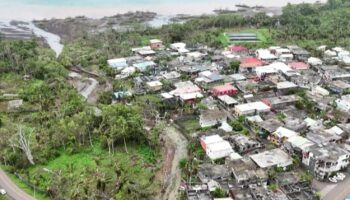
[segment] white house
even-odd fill
[[[350,156],[350,152],[345,149],[349,149],[349,147],[345,148],[337,144],[331,144],[333,145],[321,146],[315,146],[311,147],[309,151],[303,153],[302,163],[307,166],[310,172],[319,179],[324,179],[337,172],[348,167],[349,163]]]
[[[121,70],[127,67],[128,67],[127,60],[124,58],[117,58],[115,59],[111,59],[107,61],[108,65],[112,68],[116,70]]]
[[[345,95],[340,98],[341,99],[336,99],[335,102],[337,106],[337,110],[338,109],[341,111],[345,112],[349,112],[350,110],[350,95]]]
[[[202,147],[206,153],[208,157],[212,160],[221,159],[219,158],[224,158],[231,155],[234,152],[229,142],[224,140],[218,135],[214,135],[210,136],[205,136],[201,137],[200,142]]]
[[[150,91],[158,91],[162,89],[163,84],[159,81],[151,81],[146,83],[147,87]]]
[[[313,66],[322,65],[323,63],[321,59],[314,57],[310,57],[308,60],[308,64],[312,65]]]
[[[268,49],[258,49],[255,53],[257,58],[264,61],[272,61],[277,60],[277,57],[271,53]]]
[[[285,168],[293,164],[293,162],[291,158],[287,153],[282,150],[277,148],[278,149],[275,149],[263,152],[258,154],[254,154],[249,157],[261,168],[263,168],[280,167]]]
[[[261,113],[265,113],[270,111],[270,107],[264,103],[260,101],[256,102],[249,103],[243,104],[242,104],[235,106],[234,111],[235,109],[235,112],[238,116],[243,115],[255,115]]]

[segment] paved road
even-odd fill
[[[350,175],[346,173],[347,177],[344,181],[337,184],[328,192],[323,196],[322,200],[344,200],[346,196],[350,193]]]
[[[36,199],[32,197],[23,191],[16,185],[12,182],[10,178],[6,175],[4,171],[0,169],[0,188],[2,188],[6,190],[7,194],[11,199],[18,200],[34,200]]]

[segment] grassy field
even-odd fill
[[[229,38],[227,37],[226,33],[230,32],[245,33],[253,33],[257,34],[257,38],[258,38],[260,42],[256,43],[252,42],[247,43],[243,43],[249,45],[253,45],[255,44],[259,46],[270,45],[274,43],[272,36],[274,30],[270,30],[265,28],[260,29],[248,28],[242,28],[238,29],[228,29],[224,32],[219,35],[218,38],[221,43],[226,46],[230,44]]]
[[[160,155],[156,153],[145,144],[135,144],[131,143],[127,145],[129,154],[125,152],[124,145],[118,145],[115,150],[115,153],[111,155],[104,149],[102,149],[100,144],[95,144],[93,148],[88,148],[84,151],[73,154],[67,154],[66,152],[62,151],[61,155],[55,159],[45,164],[40,165],[36,165],[28,169],[28,173],[24,172],[20,175],[23,177],[27,177],[26,173],[32,176],[40,176],[40,183],[37,183],[37,187],[44,191],[49,186],[51,181],[51,174],[48,172],[60,171],[61,175],[69,177],[72,182],[79,180],[81,177],[90,176],[89,171],[98,169],[106,173],[114,174],[114,169],[110,167],[112,160],[120,160],[126,168],[130,169],[130,173],[137,178],[140,183],[146,184],[153,174],[147,167],[152,166],[156,166],[156,164]],[[34,197],[34,191],[22,181],[12,174],[9,174],[10,178],[22,189]],[[35,192],[35,197],[39,200],[45,200],[50,199],[43,194]]]

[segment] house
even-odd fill
[[[157,91],[161,90],[163,85],[160,81],[150,81],[152,82],[147,82],[146,85],[149,90],[154,92]]]
[[[332,143],[336,143],[342,140],[342,138],[341,136],[334,133],[335,132],[325,130],[323,127],[319,127],[321,128],[316,128],[311,130],[306,134],[306,138],[316,144],[321,145],[328,145]]]
[[[350,110],[350,93],[349,95],[345,95],[341,96],[341,98],[336,99],[335,102],[338,110],[345,112],[349,112]]]
[[[240,55],[244,55],[248,54],[248,48],[244,47],[245,46],[235,45],[230,45],[229,47],[228,45],[228,50],[233,53],[236,54]]]
[[[227,114],[224,112],[217,109],[213,109],[215,110],[203,110],[201,113],[199,121],[200,125],[202,128],[211,127],[227,121]]]
[[[264,168],[279,167],[286,169],[285,168],[293,164],[293,161],[289,155],[282,150],[277,148],[272,150],[261,152],[263,153],[255,154],[251,155],[250,158],[261,168],[266,169]]]
[[[218,183],[228,180],[230,177],[230,170],[227,166],[223,165],[215,165],[207,163],[200,165],[198,171],[198,177],[202,183],[204,183],[210,185],[210,182],[214,181]]]
[[[286,47],[291,51],[294,56],[295,59],[299,61],[305,61],[303,62],[307,61],[311,54],[309,54],[311,53],[302,48],[298,46],[294,45],[291,45]]]
[[[255,53],[257,58],[260,60],[267,62],[271,62],[277,60],[277,56],[273,55],[268,49],[257,49]]]
[[[276,131],[271,134],[270,135],[268,138],[273,144],[280,145],[282,144],[290,138],[295,136],[300,135],[296,132],[283,127],[279,127]]]
[[[199,77],[195,79],[195,82],[198,83],[201,87],[206,88],[213,87],[213,86],[222,84],[224,81],[224,77],[221,75],[220,74],[208,71],[203,71],[198,74]]]
[[[21,99],[17,99],[19,100],[14,100],[8,101],[8,110],[14,109],[18,109],[19,108],[23,105],[23,100]]]
[[[247,79],[247,77],[243,74],[236,73],[236,74],[229,75],[230,78],[235,82],[239,81],[243,81]]]
[[[350,72],[349,72],[346,70],[335,65],[330,65],[332,66],[324,66],[320,67],[320,71],[323,72],[325,79],[329,81],[340,80],[350,80]]]
[[[164,74],[162,74],[162,78],[163,78],[168,81],[174,81],[180,79],[181,75],[181,74],[176,71],[172,71]]]
[[[336,80],[336,81],[329,82],[328,84],[328,88],[333,92],[338,94],[342,94],[346,93],[350,91],[350,84],[344,81],[340,80]]]
[[[281,60],[285,61],[289,61],[293,60],[294,57],[292,53],[289,49],[285,48],[278,48],[274,50],[274,54]]]
[[[187,53],[187,57],[191,59],[189,60],[195,61],[199,61],[203,59],[206,55],[206,54],[196,51],[195,52],[191,52]]]
[[[133,64],[133,68],[134,67],[139,71],[143,72],[151,68],[151,67],[155,67],[156,65],[156,63],[152,61],[146,61],[142,62]]]
[[[204,136],[200,138],[200,142],[202,147],[206,153],[208,157],[212,160],[216,160],[222,158],[224,158],[228,156],[232,153],[234,152],[229,142],[224,140],[218,135],[214,135],[212,136]]]
[[[261,60],[257,58],[253,57],[245,57],[241,59],[240,60],[241,64],[240,65],[240,69],[238,70],[243,71],[247,71],[251,72],[252,71],[256,71],[254,70],[258,67],[260,67],[264,65],[264,62]]]
[[[140,56],[145,57],[153,56],[157,53],[153,50],[140,50],[136,52],[140,55]]]
[[[282,96],[266,98],[262,99],[261,101],[273,109],[280,109],[285,108],[285,107],[290,105],[294,105],[299,99],[297,96],[293,95],[290,95],[286,96]]]
[[[193,103],[198,99],[203,98],[203,96],[201,92],[201,90],[198,86],[194,84],[190,81],[187,81],[183,82],[179,82],[174,84],[174,85],[176,89],[172,91],[169,92],[169,94],[180,98],[180,100],[184,103]]]
[[[150,43],[150,47],[153,49],[158,49],[163,47],[163,42],[161,40],[157,39],[151,39],[149,43]]]
[[[134,54],[138,54],[139,51],[147,51],[152,50],[150,46],[142,46],[144,47],[139,47],[133,48],[131,49]]]
[[[323,64],[322,60],[318,58],[314,57],[310,57],[309,59],[308,57],[307,63],[311,65],[312,66],[318,66]]]
[[[318,179],[323,179],[327,178],[337,172],[348,167],[350,158],[350,152],[346,150],[341,146],[337,144],[332,145],[322,146],[315,146],[311,147],[309,151],[303,153],[302,162],[314,176]]]
[[[266,182],[268,178],[267,172],[261,169],[258,169],[256,165],[251,159],[247,158],[243,158],[238,160],[228,162],[227,164],[228,166],[231,170],[236,184],[244,186],[247,186],[251,184],[260,183],[266,183]]]
[[[236,88],[230,84],[224,84],[226,85],[222,85],[211,88],[210,91],[214,96],[228,95],[231,96],[237,94],[238,92],[237,88]]]
[[[264,102],[258,101],[256,102],[254,102],[243,104],[238,105],[234,107],[235,112],[238,116],[243,115],[257,115],[255,114],[270,112],[270,107],[263,103]]]
[[[236,105],[238,105],[238,101],[231,97],[227,95],[221,95],[217,97],[219,99],[219,103],[225,107],[226,108],[232,108]]]
[[[298,87],[298,86],[292,82],[286,81],[282,82],[277,83],[276,88],[277,86],[277,89],[281,92],[285,92],[295,89],[299,88]]]
[[[232,143],[234,145],[234,149],[239,153],[245,153],[253,151],[262,147],[261,143],[244,135],[233,135],[235,136],[231,136],[229,139]]]
[[[179,43],[174,43],[170,45],[170,48],[175,51],[176,51],[181,54],[185,54],[189,52],[190,51],[186,49],[186,44],[181,42],[177,42]]]
[[[259,135],[267,138],[267,136],[271,134],[277,130],[277,129],[285,124],[274,118],[268,118],[268,119],[258,123],[257,125],[260,130],[259,131]]]
[[[289,67],[295,70],[305,70],[309,69],[309,65],[303,62],[289,62],[288,65]]]
[[[329,91],[319,86],[315,86],[317,87],[313,88],[313,92],[316,94],[323,96],[329,96],[330,95]]]
[[[107,60],[108,65],[113,69],[117,70],[121,70],[127,67],[128,67],[127,60],[124,58],[115,58],[117,59],[113,59]]]
[[[304,152],[309,150],[309,148],[315,145],[315,143],[311,141],[304,137],[297,135],[295,136],[291,136],[293,137],[288,138],[286,142],[290,144],[295,151],[300,152]]]

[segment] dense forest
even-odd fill
[[[271,37],[267,41],[253,45],[264,46],[275,44],[294,43],[310,49],[322,44],[350,46],[350,0],[330,0],[325,4],[309,4],[289,5],[284,8],[282,16],[270,17],[263,13],[259,13],[252,17],[243,17],[236,14],[223,14],[216,16],[205,16],[190,20],[182,24],[177,23],[165,25],[158,29],[136,24],[133,29],[121,32],[111,29],[102,32],[87,34],[80,38],[66,44],[62,53],[57,60],[52,50],[39,46],[39,42],[34,39],[30,41],[11,41],[0,38],[0,162],[7,171],[17,175],[25,182],[44,196],[55,199],[152,199],[160,187],[155,180],[155,174],[158,168],[159,151],[156,131],[145,131],[142,109],[143,105],[135,103],[131,106],[120,104],[109,105],[103,101],[97,105],[88,105],[67,80],[69,69],[75,65],[112,77],[113,73],[107,66],[106,60],[110,58],[131,55],[130,48],[147,44],[148,40],[154,38],[162,39],[166,44],[173,42],[184,41],[191,47],[202,44],[217,48],[223,48],[227,44],[219,38],[224,31],[251,29],[258,30],[263,29]],[[25,102],[20,109],[9,112],[3,112],[3,102],[19,98]],[[16,94],[11,96],[4,94]]]
[[[101,112],[97,113],[95,108],[88,105],[71,85],[67,81],[68,70],[59,63],[52,51],[38,46],[36,41],[9,41],[1,40],[0,45],[0,89],[1,103],[12,99],[23,99],[24,103],[22,107],[17,110],[5,111],[1,109],[0,120],[0,161],[7,170],[16,174],[32,187],[53,199],[107,199],[111,198],[124,199],[126,195],[133,199],[146,199],[153,194],[156,183],[152,182],[155,168],[154,152],[150,150],[143,128],[143,120],[137,107],[132,107],[119,104],[99,106]],[[16,96],[8,96],[4,94],[15,94]],[[46,169],[47,164],[52,170]]]

